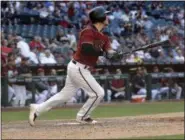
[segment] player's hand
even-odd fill
[[[121,60],[123,57],[123,51],[118,51],[110,50],[110,51],[106,53],[106,58],[107,58],[111,61],[116,61],[114,62],[118,61],[122,61]]]
[[[120,51],[116,53],[114,57],[114,61],[121,61],[121,60],[123,57],[123,51]]]

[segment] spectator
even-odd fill
[[[73,21],[75,15],[75,11],[74,4],[72,1],[70,4],[69,2],[68,12],[68,16],[71,21]]]
[[[22,37],[18,36],[17,38],[16,36],[17,44],[17,48],[20,49],[21,55],[25,57],[30,57],[30,49],[28,45],[23,39]]]
[[[118,7],[116,7],[113,13],[114,18],[116,19],[120,19],[122,15],[122,12],[120,8]]]
[[[5,64],[7,59],[8,54],[12,52],[13,50],[13,49],[8,47],[8,44],[7,40],[3,39],[5,40],[2,40],[1,45],[1,57]]]
[[[2,58],[1,62],[2,64],[1,69],[2,67],[2,76],[8,76],[9,75],[8,70],[9,72],[9,68],[11,70],[15,68],[15,64],[14,60],[10,59],[10,57],[14,58],[12,56],[14,55],[11,53],[7,55],[9,56],[5,59],[5,58],[1,56]]]
[[[74,31],[73,33],[71,29],[67,35],[67,39],[68,38],[70,42],[69,47],[74,51],[76,51],[77,44],[75,34],[74,36]]]
[[[15,63],[16,65],[20,65],[22,60],[21,54],[17,54],[16,56],[15,54]]]
[[[8,41],[5,39],[1,41],[1,48],[2,54],[3,56],[7,56],[8,54],[8,53],[12,52],[12,48],[8,47]]]
[[[151,55],[147,49],[144,53],[144,61],[151,61],[155,59],[151,56]]]
[[[158,66],[154,66],[153,69],[152,73],[156,74],[160,73],[159,67]],[[152,79],[152,83],[155,84],[160,83],[160,80],[158,79]]]
[[[49,83],[46,81],[37,81],[36,83],[35,81],[35,85],[36,87],[37,93],[35,97],[36,101],[36,103],[41,103],[47,100],[49,96],[49,92],[50,88]],[[41,77],[44,77],[45,76],[45,72],[44,69],[40,68],[37,70],[37,75]]]
[[[151,55],[154,59],[157,59],[159,57],[160,53],[157,47],[155,48],[150,49],[150,51],[149,51]]]
[[[12,49],[12,52],[17,53],[19,49],[18,49],[16,44],[15,41],[10,42],[12,43],[8,43],[8,47]]]
[[[133,88],[133,93],[139,95],[146,95],[146,84],[144,74],[144,70],[140,67],[138,67],[136,73],[136,74],[133,78],[132,82]]]
[[[141,59],[143,59],[139,61],[143,62],[141,61],[143,60],[145,56],[144,55],[144,51],[142,50],[138,51],[134,53]]]
[[[42,18],[47,18],[49,15],[49,11],[46,7],[42,7],[44,8],[39,9],[39,16]]]
[[[169,57],[167,57],[164,51],[165,50],[160,49],[158,50],[159,52],[159,57],[157,59],[158,63],[162,63],[161,62],[163,63],[167,61],[170,62],[172,60],[169,60]]]
[[[42,49],[46,47],[42,44],[41,39],[41,37],[37,36],[35,36],[31,42],[30,41],[29,45],[32,51],[34,48],[41,49]]]
[[[14,78],[17,74],[16,68],[15,64],[13,60],[9,60],[7,64],[4,68],[3,70],[4,76],[6,72],[8,77],[9,78]],[[8,86],[8,101],[9,105],[13,105],[15,100],[15,96],[16,94],[14,89],[13,88],[11,83],[9,83]],[[5,69],[6,67],[6,71],[5,73]]]
[[[48,99],[49,98],[54,95],[58,92],[58,86],[56,81],[49,81],[49,83],[50,89],[49,87],[50,91],[48,95]],[[55,69],[51,69],[50,74],[52,76],[57,76],[56,70]]]
[[[69,39],[68,38],[63,30],[59,30],[56,34],[56,38],[55,41],[56,43],[61,45],[62,46],[66,43],[69,43]],[[69,45],[70,44],[68,44],[68,45]]]
[[[129,14],[129,15],[132,20],[136,19],[137,15],[138,17],[138,12],[136,7],[133,7]]]
[[[138,42],[136,42],[138,46],[136,47],[141,46],[142,46],[146,44],[146,42],[144,38],[144,35],[140,33],[139,32],[136,36],[136,40],[134,40]]]
[[[56,61],[53,55],[50,50],[46,49],[44,52],[44,54],[40,54],[40,55],[39,59],[41,64],[56,64]]]
[[[184,62],[184,56],[181,50],[179,49],[178,48],[176,56],[173,58],[178,62]]]
[[[119,49],[120,45],[120,44],[116,38],[117,37],[112,37],[111,42],[112,49],[113,49],[117,51]]]
[[[99,56],[98,60],[96,61],[98,61],[97,64],[100,65],[106,64],[107,60],[104,56]]]
[[[135,59],[134,54],[130,54],[128,55],[127,55],[126,59],[126,63],[135,63]]]
[[[86,95],[84,90],[80,88],[76,91],[76,96],[72,98],[74,99],[75,98],[77,102],[78,103],[82,103],[86,101],[86,96],[88,95]]]
[[[57,73],[55,69],[51,69],[50,74],[52,76],[56,76],[57,74]]]
[[[162,84],[162,86],[159,91],[159,95],[160,99],[166,95],[166,98],[169,99],[170,93],[171,92],[173,96],[174,94],[176,99],[180,99],[181,97],[182,91],[182,87],[178,85],[180,84],[177,83],[177,79],[167,78],[169,79],[165,78],[162,78],[161,82]],[[171,68],[167,68],[166,70],[168,73],[172,73],[175,71]]]
[[[107,103],[110,103],[112,100],[112,94],[111,87],[108,85],[110,85],[110,81],[108,80],[99,80],[99,82],[104,89],[106,90],[105,93],[104,100],[102,101],[107,101]],[[111,75],[108,69],[104,68],[106,69],[94,69],[96,73],[94,73],[98,76],[102,76],[100,75],[107,76]]]
[[[65,57],[61,54],[56,54],[55,56],[57,63],[64,64],[65,64]]]
[[[26,98],[26,89],[25,82],[16,82],[18,83],[14,83],[13,86],[12,86],[14,90],[16,95],[15,96],[15,102],[14,106],[21,106],[21,107],[25,106]],[[32,76],[30,69],[29,65],[28,67],[28,62],[29,58],[24,57],[23,59],[22,57],[22,61],[20,67],[17,68],[16,76],[27,77],[28,77],[28,78]]]
[[[54,39],[50,39],[49,42],[49,49],[53,50],[53,49],[58,47],[58,46]]]
[[[171,80],[170,82],[169,80],[170,86],[171,87],[169,87],[171,91],[172,95],[173,95],[176,97],[174,98],[178,100],[181,99],[182,91],[182,87],[178,84],[176,80]]]
[[[147,15],[146,14],[143,18],[144,22],[144,29],[147,29],[145,30],[150,31],[154,25],[153,24],[151,21],[152,20],[149,20]]]
[[[134,53],[134,62],[137,63],[142,63],[143,61],[141,57],[140,58],[140,54],[136,53]],[[143,56],[142,55],[142,57],[143,57]]]
[[[72,50],[68,50],[67,55],[65,62],[65,64],[70,63],[68,62],[72,59],[73,55],[73,51]]]
[[[42,40],[43,44],[42,42],[43,46],[45,46],[45,48],[50,48],[50,43],[48,38],[43,38],[43,42]]]
[[[152,98],[151,96],[152,100],[156,100],[157,98],[157,101],[160,97],[159,95],[160,85],[160,80],[162,80],[158,78],[154,79],[156,78],[152,78]],[[160,73],[158,66],[154,66],[153,68],[153,72],[151,73],[156,74]]]
[[[135,30],[140,31],[143,27],[144,29],[144,20],[142,18],[138,17],[137,18],[135,25]]]
[[[15,60],[15,55],[13,53],[9,53],[8,56],[8,61],[7,66],[5,66],[7,71],[8,77],[12,77],[16,76],[17,72],[16,71],[16,67],[15,63],[16,65]]]
[[[112,94],[112,99],[119,100],[123,100],[125,97],[125,83],[124,79],[115,79],[110,82]],[[116,75],[119,75],[119,77],[122,73],[120,69],[117,69],[116,71]]]
[[[8,103],[10,106],[14,105],[14,102],[16,98],[15,99],[16,94],[14,88],[13,90],[12,85],[9,84],[8,87]]]
[[[160,37],[160,41],[164,41],[169,39],[169,36],[164,32],[166,31],[162,31]]]
[[[30,53],[30,58],[29,56],[31,63],[35,64],[39,64],[38,57],[38,52],[37,48],[33,48],[31,52]]]
[[[121,18],[123,21],[124,22],[129,22],[130,19],[129,18],[128,14],[125,12],[124,11],[121,17]]]

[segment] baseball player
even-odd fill
[[[74,55],[72,60],[69,63],[67,67],[67,73],[66,82],[64,88],[60,92],[56,94],[46,101],[40,104],[31,104],[30,107],[29,122],[32,127],[35,123],[35,119],[43,113],[60,104],[66,102],[74,96],[75,92],[78,88],[81,88],[88,94],[89,98],[77,114],[76,121],[82,123],[89,123],[94,124],[98,122],[91,118],[91,114],[93,110],[97,107],[104,96],[104,90],[98,83],[92,75],[89,69],[95,66],[99,56],[104,56],[110,59],[112,59],[120,54],[115,51],[111,49],[110,42],[108,37],[101,32],[108,24],[108,19],[107,14],[111,11],[107,11],[101,6],[99,6],[94,8],[89,12],[89,16],[91,23],[82,30],[79,35],[79,40],[77,46],[77,50]]]

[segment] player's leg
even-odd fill
[[[20,86],[18,85],[13,85],[13,88],[15,92],[15,99],[14,106],[17,106],[15,107],[19,106],[19,102],[20,102],[21,95],[20,95],[22,91],[20,90]]]
[[[162,89],[161,87],[159,91],[161,95],[161,96],[166,95],[167,97],[165,98],[169,99],[169,87],[162,87]]]
[[[13,99],[13,98],[15,95],[15,91],[9,84],[8,86],[8,102],[11,103]]]
[[[151,92],[151,100],[153,101],[157,99],[158,100],[159,100],[159,96],[158,98],[159,94],[158,96],[159,92],[158,89],[152,89]]]
[[[182,91],[182,87],[177,84],[176,83],[174,91],[175,89],[176,92],[176,99],[180,99],[181,97]]]
[[[39,95],[39,99],[37,101],[38,105],[39,104],[43,102],[46,101],[49,93],[48,90],[46,90],[42,91]]]
[[[26,87],[27,86],[23,85],[21,86],[20,87],[20,91],[21,89],[20,96],[20,106],[23,107],[25,106],[26,100]]]
[[[112,98],[112,92],[109,88],[107,91],[107,102],[110,103],[112,99],[111,96]]]
[[[83,121],[87,119],[91,119],[89,121],[93,122],[92,121],[96,122],[95,121],[90,118],[90,115],[93,110],[97,107],[102,99],[103,99],[104,95],[104,90],[98,83],[88,70],[83,69],[79,69],[79,77],[78,81],[80,81],[80,84],[85,91],[89,96],[88,100],[86,102],[83,106],[79,111],[77,114],[77,121]]]
[[[139,95],[146,95],[146,91],[147,92],[145,88],[141,88],[137,93]]]
[[[71,76],[67,76],[65,85],[63,89],[58,93],[53,96],[46,101],[40,104],[31,104],[30,107],[30,112],[29,121],[30,125],[34,125],[35,118],[45,112],[48,111],[54,107],[60,104],[62,104],[68,101],[75,93],[76,88],[73,83],[70,77]]]

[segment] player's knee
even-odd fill
[[[182,92],[182,87],[178,86],[178,88],[177,88],[179,92]]]
[[[98,93],[98,98],[103,98],[105,94],[104,90],[102,88]]]

